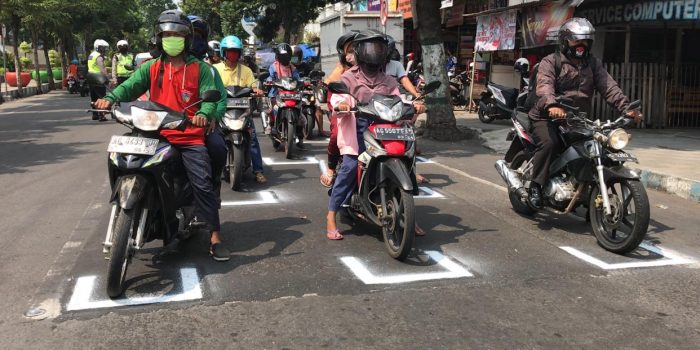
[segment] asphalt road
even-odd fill
[[[700,342],[700,268],[699,204],[649,190],[653,213],[646,247],[626,256],[616,256],[598,247],[582,217],[541,214],[529,219],[513,213],[493,164],[497,157],[472,140],[453,143],[421,142],[428,163],[418,164],[419,172],[431,179],[416,202],[417,220],[429,234],[416,238],[414,255],[405,263],[395,261],[387,255],[377,229],[366,225],[342,225],[346,239],[338,242],[324,239],[327,191],[318,184],[319,160],[325,159],[324,143],[308,143],[304,161],[286,164],[282,153],[273,151],[269,140],[260,135],[269,183],[257,186],[249,173],[242,193],[223,188],[222,233],[233,259],[221,264],[207,256],[207,237],[197,236],[178,252],[164,254],[156,242],[149,243],[129,267],[126,298],[110,302],[103,291],[107,263],[100,251],[110,209],[106,167],[106,148],[110,135],[124,133],[124,127],[112,122],[97,123],[84,113],[88,99],[60,92],[0,105],[0,349],[55,348],[251,348],[280,349],[319,348],[590,349],[697,349]],[[561,247],[575,248],[578,257]],[[38,310],[38,317],[25,316]]]

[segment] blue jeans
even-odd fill
[[[181,145],[174,145],[181,153],[183,163],[188,178],[192,187],[196,207],[204,218],[212,231],[220,231],[219,204],[218,196],[216,195],[212,181],[210,157],[206,147],[202,145],[189,146]]]
[[[330,192],[330,197],[328,211],[338,212],[341,206],[350,199],[357,185],[358,155],[343,155],[341,167],[337,172],[337,176],[333,186]],[[365,150],[365,147],[362,135],[369,125],[369,120],[362,118],[356,118],[356,126],[358,141],[358,154],[362,154]]]
[[[261,151],[254,123],[251,122],[251,132],[250,155],[254,174],[255,173],[263,173],[263,164]]]

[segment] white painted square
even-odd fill
[[[71,311],[139,305],[202,299],[202,293],[197,272],[195,268],[184,268],[180,270],[182,290],[182,293],[154,294],[148,294],[127,298],[99,300],[91,300],[94,290],[96,284],[97,276],[85,276],[78,278],[72,295],[69,302],[66,306],[66,311]]]
[[[294,160],[276,161],[272,158],[268,157],[263,157],[262,159],[265,164],[269,166],[278,165],[291,165],[314,164],[318,164],[319,160],[314,157],[306,157],[302,160]]]
[[[427,158],[420,156],[416,156],[416,162],[418,163],[422,163],[427,164],[436,163],[428,158]]]
[[[436,251],[426,251],[430,258],[448,271],[441,272],[406,274],[379,276],[372,274],[356,257],[342,257],[341,260],[364,284],[394,284],[429,280],[448,279],[474,277],[469,271],[442,254]]]
[[[608,263],[580,251],[572,247],[564,246],[560,247],[561,249],[578,258],[605,270],[612,270],[634,268],[654,267],[686,264],[690,264],[695,262],[694,260],[683,256],[677,252],[659,247],[647,242],[643,242],[639,247],[664,257],[663,259],[651,261],[644,261],[620,263]]]
[[[254,205],[273,204],[280,203],[272,191],[262,191],[258,193],[259,199],[255,200],[226,201],[222,201],[221,204],[222,207],[227,206],[241,206]]]
[[[434,198],[432,199],[441,198],[445,198],[445,196],[438,192],[431,189],[431,188],[427,187],[419,186],[419,190],[420,194],[416,196],[413,197],[417,199],[420,198]]]
[[[304,140],[304,144],[326,144],[326,145],[330,142],[330,138],[324,138],[326,139],[322,139],[316,140],[317,139],[311,140]]]

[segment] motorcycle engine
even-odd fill
[[[572,199],[574,195],[576,190],[576,186],[575,181],[573,177],[569,178],[559,177],[554,177],[549,180],[545,186],[544,191],[544,195],[548,198],[555,203],[560,204],[567,204]]]

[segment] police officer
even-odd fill
[[[93,52],[88,57],[88,73],[91,77],[91,79],[87,79],[89,85],[91,101],[93,103],[99,99],[103,98],[106,94],[106,87],[95,82],[95,78],[100,75],[107,77],[107,73],[105,65],[105,55],[110,45],[104,40],[98,39],[94,41],[93,49],[94,48]],[[107,120],[102,113],[93,112],[92,119],[95,120],[105,121]]]

